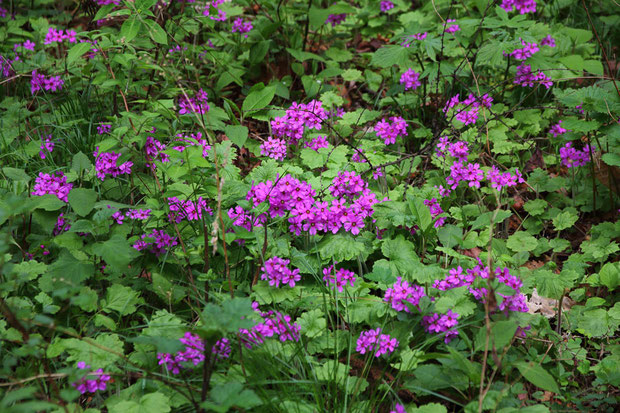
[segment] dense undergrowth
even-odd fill
[[[481,412],[614,411],[620,385],[618,219],[620,175],[619,6],[615,0],[324,1],[264,0],[167,1],[163,0],[5,1],[0,4],[0,412],[356,412]]]

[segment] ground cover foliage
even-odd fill
[[[617,54],[620,41],[620,7],[614,0],[308,1],[4,0],[0,5],[0,311],[0,411],[5,412],[406,412],[484,412],[614,411],[620,384],[618,222],[620,115]]]

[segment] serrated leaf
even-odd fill
[[[17,181],[29,182],[31,178],[23,169],[20,169],[8,167],[4,167],[3,169],[2,167],[2,172],[10,179]]]
[[[526,232],[522,231],[518,231],[509,237],[506,244],[507,247],[516,252],[527,252],[531,251],[535,249],[538,243],[535,237]]]
[[[149,35],[154,41],[160,44],[164,44],[164,45],[168,44],[167,35],[163,28],[156,22],[149,19],[143,20],[146,24]]]
[[[108,413],[167,413],[171,411],[169,398],[160,392],[156,392],[147,394],[141,397],[139,401],[135,401],[129,400],[114,404],[108,407]]]
[[[526,202],[523,206],[526,212],[528,212],[530,215],[535,216],[543,214],[548,204],[545,200],[541,199],[534,199],[536,200],[531,200]]]
[[[124,236],[115,233],[109,240],[97,243],[93,247],[93,252],[97,255],[103,258],[106,263],[120,270],[126,269],[129,263],[135,258],[141,254],[131,246]]]
[[[114,311],[118,312],[121,316],[134,313],[137,309],[136,305],[140,304],[144,301],[139,297],[138,293],[131,288],[119,284],[115,284],[108,288],[107,290],[105,303],[103,301],[103,309],[107,312]]]
[[[578,219],[577,214],[569,211],[565,211],[558,214],[553,220],[553,224],[556,230],[557,231],[561,231],[568,228],[572,227]]]
[[[355,237],[349,234],[328,234],[321,242],[319,245],[319,249],[322,259],[329,260],[333,259],[336,261],[347,261],[355,258],[367,251],[367,247],[365,243],[359,240]]]

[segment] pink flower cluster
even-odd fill
[[[422,297],[426,295],[422,287],[414,284],[410,285],[407,281],[403,281],[402,277],[398,277],[396,282],[391,287],[387,289],[383,300],[391,304],[392,308],[398,311],[410,312],[409,306],[407,304],[414,306],[419,309],[419,302]]]
[[[444,225],[446,217],[442,217],[436,218],[444,212],[436,198],[432,198],[431,200],[423,200],[425,206],[429,207],[432,219],[437,218],[434,224],[434,228],[438,228]]]
[[[405,120],[401,117],[396,116],[389,118],[392,123],[387,122],[384,118],[379,122],[375,125],[374,130],[379,137],[383,139],[386,145],[395,143],[397,137],[402,136],[408,136],[406,129],[407,125]]]
[[[250,329],[239,329],[240,339],[246,348],[250,349],[254,346],[263,343],[266,338],[277,337],[280,342],[293,341],[299,341],[301,328],[297,323],[291,323],[291,317],[271,310],[267,312],[261,312],[258,307],[258,303],[254,302],[252,306],[256,312],[258,312],[263,319],[263,322],[259,323]]]
[[[111,131],[111,124],[103,123],[101,123],[101,124],[97,126],[97,132],[100,136],[101,135],[112,132]]]
[[[233,23],[232,30],[232,34],[237,32],[243,34],[246,39],[248,35],[247,33],[251,31],[253,27],[253,25],[250,21],[244,22],[242,18],[238,17]]]
[[[97,173],[97,177],[102,181],[106,179],[106,175],[111,175],[112,177],[116,177],[122,174],[131,174],[131,169],[133,165],[133,162],[127,161],[117,166],[117,161],[122,154],[113,152],[99,153],[99,147],[92,153],[95,158],[95,168]]]
[[[67,231],[71,228],[71,225],[67,223],[65,218],[64,217],[64,213],[60,213],[52,233],[55,236]]]
[[[36,43],[28,39],[23,44],[17,43],[14,46],[14,50],[15,50],[20,47],[23,47],[25,50],[34,51],[36,44]]]
[[[334,27],[342,23],[346,20],[346,14],[330,14],[325,22],[331,24],[333,28]]]
[[[317,151],[321,148],[325,148],[329,146],[329,142],[327,141],[326,137],[322,135],[318,135],[318,136],[314,138],[309,142],[305,142],[304,146],[307,148],[313,149],[313,150]]]
[[[8,77],[15,73],[11,65],[14,60],[15,62],[15,60],[19,60],[17,56],[16,55],[15,59],[12,61],[5,58],[4,56],[0,55],[0,74],[4,77]]]
[[[520,85],[524,87],[534,87],[535,84],[540,84],[544,86],[548,89],[553,85],[552,79],[545,74],[539,70],[535,73],[533,73],[530,65],[525,64],[521,64],[517,69],[513,84],[514,83]]]
[[[541,40],[541,43],[540,41],[541,46],[548,46],[552,48],[556,47],[555,39],[550,35],[547,35],[546,37]]]
[[[173,146],[172,149],[176,150],[182,153],[189,146],[200,146],[202,149],[202,156],[206,159],[209,155],[208,151],[212,148],[207,142],[207,140],[202,138],[201,132],[197,132],[196,134],[190,134],[189,136],[181,134],[176,135],[175,141],[181,143],[181,145]]]
[[[326,286],[334,285],[338,290],[339,292],[343,292],[343,288],[349,283],[352,288],[356,279],[355,274],[351,271],[341,268],[333,274],[334,265],[330,265],[329,267],[323,269],[323,273],[324,275],[323,279],[326,283]]]
[[[117,224],[122,225],[125,218],[128,218],[132,220],[145,220],[149,218],[151,210],[149,209],[144,210],[140,209],[129,209],[124,215],[121,211],[117,211],[111,216],[116,222]]]
[[[362,354],[374,351],[375,357],[379,357],[383,354],[391,354],[399,344],[398,340],[392,338],[387,334],[382,334],[380,328],[368,330],[361,332],[357,342],[356,350]]]
[[[444,136],[439,139],[439,142],[436,146],[436,155],[439,157],[445,157],[447,151],[447,154],[457,159],[457,160],[466,161],[469,152],[469,148],[467,142],[462,141],[458,141],[454,143],[450,143],[448,137]]]
[[[554,125],[550,128],[549,133],[550,134],[554,137],[556,137],[569,131],[561,126],[562,120],[559,120],[557,124]]]
[[[45,138],[42,137],[42,142],[41,142],[39,155],[41,159],[46,159],[47,155],[50,155],[54,149],[55,145],[56,144],[52,141],[51,137],[53,136],[49,135]]]
[[[381,0],[380,4],[380,8],[381,12],[386,12],[395,7],[394,3],[392,1],[388,0]]]
[[[277,160],[282,160],[286,157],[287,151],[286,140],[280,138],[270,137],[260,145],[261,150],[261,154]]]
[[[404,405],[400,404],[397,403],[394,408],[395,410],[390,411],[390,413],[407,413],[405,408]]]
[[[173,222],[180,223],[183,219],[187,219],[189,221],[201,220],[203,215],[203,211],[206,211],[209,215],[213,215],[212,209],[208,207],[206,201],[202,197],[198,197],[196,202],[189,200],[181,200],[176,197],[171,197],[167,199],[170,212],[168,216],[170,221]]]
[[[187,331],[182,338],[178,340],[185,345],[185,350],[180,351],[173,355],[170,353],[158,353],[157,357],[159,361],[158,365],[165,365],[167,370],[174,374],[179,374],[184,367],[183,363],[190,363],[196,366],[205,360],[205,342],[197,335]],[[224,359],[229,357],[231,352],[230,344],[228,338],[221,338],[211,347],[211,353],[215,355],[217,359]]]
[[[445,315],[441,315],[437,313],[427,316],[422,317],[422,324],[426,331],[430,333],[435,333],[437,334],[445,332],[444,342],[449,343],[452,339],[458,335],[458,330],[455,329],[458,323],[457,318],[460,316],[449,309]]]
[[[450,23],[454,23],[457,20],[453,19],[448,19],[443,27],[448,26],[447,27],[445,30],[446,33],[454,34],[456,32],[461,30],[459,25],[455,24],[451,24]],[[449,24],[451,25],[447,26],[447,25]]]
[[[110,376],[103,373],[103,369],[97,369],[96,371],[88,373],[88,374],[77,381],[70,384],[77,390],[82,394],[87,393],[94,393],[98,391],[98,390],[105,391],[107,387],[107,382],[109,382],[111,378]],[[83,370],[92,368],[83,361],[77,363],[78,369]],[[96,379],[86,379],[90,376],[96,376]]]
[[[288,214],[289,230],[297,235],[306,230],[311,235],[315,235],[319,231],[336,233],[342,228],[356,236],[364,226],[364,219],[372,215],[374,204],[378,202],[375,195],[367,188],[367,184],[354,172],[341,172],[334,180],[331,191],[334,196],[344,198],[334,199],[331,206],[326,202],[318,201],[314,198],[316,194],[310,185],[287,175],[273,182],[269,181],[252,186],[246,197],[255,207],[264,202],[268,202],[269,206],[268,214],[262,214],[256,218],[239,207],[229,209],[229,216],[233,221],[234,225],[242,226],[250,231],[252,227],[261,226],[266,220],[268,215],[272,218],[282,217]]]
[[[405,87],[405,91],[410,90],[414,90],[418,88],[421,84],[419,80],[420,74],[415,72],[413,69],[410,68],[404,72],[401,76],[400,80],[400,84],[404,84]]]
[[[590,159],[590,151],[596,151],[596,147],[594,146],[585,145],[582,150],[575,149],[572,145],[572,142],[568,142],[564,147],[560,148],[559,152],[560,154],[562,164],[568,168],[582,166],[586,165]]]
[[[490,169],[486,174],[486,179],[490,182],[492,187],[500,191],[505,187],[510,187],[515,186],[519,183],[523,183],[524,181],[521,174],[517,168],[515,168],[515,173],[513,174],[507,171],[501,174],[497,167],[493,165]]]
[[[520,39],[523,47],[519,49],[516,49],[510,53],[510,57],[511,56],[517,60],[522,61],[532,56],[540,50],[537,44],[533,42],[532,43],[528,43]]]
[[[406,47],[410,47],[413,41],[416,40],[420,41],[425,39],[426,38],[428,33],[426,32],[421,32],[423,33],[418,33],[411,35],[405,36],[403,40],[400,44],[401,46]]]
[[[42,89],[49,91],[55,92],[62,89],[64,82],[59,76],[47,76],[37,73],[37,69],[32,72],[31,85],[31,94],[34,95]]]
[[[509,12],[514,10],[516,8],[521,15],[526,14],[532,12],[532,13],[536,12],[536,0],[503,0],[500,7]]]
[[[162,152],[167,149],[165,144],[161,143],[152,136],[147,136],[147,138],[143,149],[145,153],[146,163],[148,167],[155,168],[155,161],[159,160],[163,163],[170,161],[170,157],[166,153]]]
[[[39,173],[39,175],[36,179],[32,194],[36,196],[42,196],[48,194],[56,195],[61,200],[68,203],[68,195],[73,187],[73,184],[67,182],[67,178],[62,172],[58,171],[54,175],[43,173]]]
[[[299,104],[295,102],[289,107],[284,116],[275,118],[271,123],[272,133],[279,138],[288,138],[289,144],[295,144],[302,139],[305,128],[319,130],[322,128],[322,122],[328,118],[329,114],[322,106],[322,102],[317,100],[312,100],[306,104]]]
[[[47,45],[54,43],[61,43],[66,40],[70,43],[76,43],[77,41],[76,37],[77,33],[73,30],[67,30],[66,33],[63,29],[57,30],[52,27],[49,27],[48,32],[45,37],[44,44]]]
[[[479,97],[474,96],[473,94],[469,94],[467,98],[460,102],[460,94],[457,94],[448,100],[443,110],[447,118],[449,110],[455,107],[459,107],[456,112],[454,117],[465,125],[472,124],[476,122],[479,116],[479,111],[481,107],[491,108],[493,100],[487,93]]]
[[[291,260],[280,258],[275,256],[263,262],[265,263],[261,268],[262,273],[260,278],[263,280],[268,280],[270,286],[279,287],[281,283],[290,287],[294,287],[296,282],[300,281],[301,277],[299,273],[299,269],[292,270],[287,267]]]
[[[211,19],[217,21],[225,21],[227,16],[226,12],[218,8],[224,3],[228,0],[214,0],[212,1],[208,1],[205,6],[203,13],[204,16],[208,16]]]
[[[486,280],[489,276],[489,267],[485,266],[479,259],[477,264],[474,268],[465,270],[461,267],[450,269],[448,276],[444,279],[434,281],[433,288],[443,291],[465,286],[475,299],[484,302],[487,293],[487,289],[483,287],[475,288],[474,283],[478,280]],[[508,295],[498,294],[503,298],[498,308],[502,311],[511,312],[527,312],[526,297],[520,290],[523,284],[520,278],[511,274],[507,268],[501,268],[497,267],[494,271],[496,281],[505,285],[514,290],[514,295]]]
[[[199,90],[195,95],[195,97],[186,97],[184,94],[179,97],[178,104],[180,108],[179,113],[180,115],[192,113],[203,114],[210,110],[210,106],[207,102],[208,98],[208,94],[203,89],[199,89]]]
[[[134,243],[132,247],[137,250],[142,251],[148,249],[158,257],[167,252],[167,249],[177,245],[177,241],[175,237],[171,237],[163,230],[154,229],[151,234],[143,234],[140,239]]]

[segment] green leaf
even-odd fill
[[[526,232],[522,231],[518,231],[509,237],[507,241],[507,247],[516,252],[527,252],[531,251],[535,249],[537,245],[537,241],[535,237]]]
[[[463,239],[463,235],[462,228],[458,227],[454,225],[446,225],[437,229],[437,235],[439,240],[443,246],[447,248],[451,248],[461,243]]]
[[[156,22],[153,20],[147,19],[143,21],[146,23],[146,24],[149,35],[155,42],[166,45],[168,44],[167,35],[163,28]]]
[[[355,237],[349,234],[329,234],[319,243],[319,250],[322,259],[329,260],[333,259],[336,261],[347,261],[355,258],[367,251],[367,247],[365,243],[359,240]]]
[[[1,169],[6,176],[6,177],[15,181],[18,181],[29,182],[31,178],[30,177],[23,169],[20,169],[8,167],[5,167]]]
[[[134,291],[132,288],[118,284],[114,284],[109,288],[107,289],[106,298],[102,303],[103,310],[107,312],[114,311],[118,312],[122,316],[132,314],[137,310],[136,305],[143,303],[143,301],[139,296],[138,292]]]
[[[213,303],[207,303],[201,315],[202,325],[199,329],[209,335],[218,332],[222,334],[238,331],[239,328],[250,328],[256,324],[247,317],[254,314],[250,298],[246,297],[236,297],[223,302],[221,306]]]
[[[536,386],[544,390],[550,391],[557,394],[560,393],[558,386],[553,377],[541,366],[537,364],[524,362],[516,362],[515,365],[521,374],[530,382]]]
[[[565,211],[560,213],[553,219],[553,223],[556,231],[561,231],[568,228],[572,227],[578,219],[577,214],[569,211]]]
[[[602,285],[606,286],[609,290],[613,290],[620,285],[620,263],[616,262],[614,263],[606,263],[601,269],[599,273],[599,280]]]
[[[409,196],[407,202],[409,209],[414,217],[415,221],[425,235],[431,227],[433,222],[429,207],[425,205],[423,199],[413,196]]]
[[[378,67],[385,68],[395,65],[403,67],[408,66],[410,60],[408,54],[408,49],[398,45],[388,45],[390,46],[385,46],[377,50],[373,55],[371,60],[371,64]]]
[[[48,357],[57,357],[66,351],[69,355],[67,361],[76,363],[80,361],[84,361],[95,369],[101,368],[105,368],[113,364],[120,358],[119,354],[123,354],[123,344],[118,335],[114,334],[105,333],[97,336],[97,339],[86,338],[81,340],[73,338],[67,339],[55,339],[48,348],[47,353]]]
[[[103,258],[106,263],[120,270],[124,270],[133,259],[140,255],[140,253],[132,247],[123,235],[115,234],[108,240],[103,242],[99,242],[92,246],[93,252],[97,255]]]
[[[128,43],[136,37],[139,32],[142,25],[137,16],[132,16],[124,22],[121,27],[120,34],[121,39],[124,37],[125,43]]]
[[[601,159],[608,165],[613,166],[620,167],[620,154],[614,153],[606,153],[601,156]]]
[[[169,398],[160,392],[156,392],[147,394],[141,397],[138,402],[129,400],[108,406],[108,413],[167,413],[171,411]]]
[[[229,382],[214,387],[209,394],[211,401],[206,401],[200,406],[209,410],[210,411],[226,413],[233,407],[238,407],[234,410],[242,410],[251,409],[262,404],[261,399],[251,390],[243,388],[243,384],[238,382]]]
[[[97,199],[97,194],[94,190],[90,189],[82,188],[75,188],[70,191],[68,195],[68,199],[69,203],[73,209],[77,214],[81,216],[85,216],[89,214],[93,208]]]
[[[227,137],[235,144],[240,148],[242,148],[247,139],[248,135],[248,127],[241,125],[226,125],[224,129]]]
[[[603,76],[604,72],[604,70],[602,62],[598,60],[586,60],[583,64],[583,69],[587,71],[588,72],[601,76]]]
[[[318,309],[316,309],[306,312],[299,317],[296,321],[299,325],[303,334],[310,338],[317,337],[321,335],[326,331],[326,327],[327,323],[322,310]]]
[[[488,228],[491,222],[491,219],[495,213],[495,211],[490,211],[482,214],[478,216],[472,225],[471,230],[475,230],[481,228]],[[495,225],[502,223],[506,219],[512,215],[512,212],[508,210],[499,210],[494,220]]]
[[[537,216],[543,214],[548,204],[545,200],[541,199],[534,199],[536,200],[531,200],[527,202],[523,206],[526,212],[533,216]]]
[[[245,112],[256,111],[265,108],[272,100],[275,94],[275,87],[269,86],[262,89],[254,91],[249,94],[244,101],[242,105],[242,110]]]
[[[584,311],[580,316],[577,325],[577,330],[588,337],[602,337],[608,334],[609,328],[608,312],[605,309],[599,308]]]
[[[85,154],[80,151],[73,156],[71,170],[75,171],[79,175],[82,171],[90,169],[93,166],[89,159]]]
[[[570,288],[572,284],[569,277],[565,277],[561,274],[557,274],[545,269],[536,270],[533,275],[535,280],[535,283],[538,293],[541,297],[545,297],[559,300],[564,293],[565,288]]]
[[[348,81],[355,81],[359,80],[363,78],[362,73],[360,70],[354,69],[348,69],[343,72],[341,76],[342,76],[343,80]]]
[[[76,259],[68,250],[62,250],[59,256],[48,268],[49,270],[39,278],[39,286],[44,292],[53,293],[53,295],[59,295],[66,294],[68,289],[81,287],[81,283],[85,280],[91,277],[94,273],[94,264],[90,261],[84,261]]]
[[[302,62],[310,59],[317,60],[321,62],[325,62],[325,59],[313,53],[298,50],[290,48],[286,48],[286,49],[295,59],[300,61]]]
[[[404,275],[404,274],[408,275],[407,279],[412,280],[419,280],[418,276],[422,273],[420,272],[422,265],[419,258],[415,252],[415,247],[412,242],[405,240],[404,235],[399,235],[394,239],[385,239],[382,243],[381,250],[384,256],[389,259],[390,266],[394,267],[392,272],[398,276]]]
[[[67,53],[67,65],[71,64],[80,57],[91,49],[92,45],[86,41],[82,43],[78,43],[71,47],[71,48]]]

